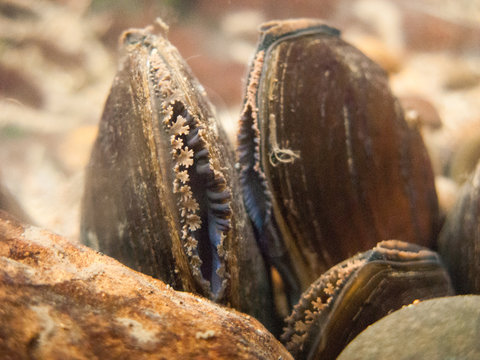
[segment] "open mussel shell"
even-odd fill
[[[288,349],[296,359],[335,359],[349,341],[369,325],[391,312],[417,300],[449,295],[453,295],[453,290],[448,273],[441,263],[438,254],[421,246],[394,240],[382,241],[371,250],[357,255],[333,267],[324,274],[305,291],[292,313],[286,320],[287,325],[282,336],[282,340]]]
[[[438,207],[431,164],[418,130],[409,128],[400,104],[390,91],[386,73],[361,52],[341,39],[338,31],[315,20],[300,19],[271,22],[263,25],[259,45],[250,69],[243,110],[240,120],[237,150],[246,205],[264,251],[283,276],[287,285],[296,276],[303,289],[330,267],[360,251],[366,251],[382,240],[393,238],[427,246],[431,245],[438,226]],[[290,264],[282,258],[289,257]]]
[[[420,359],[452,359],[475,360],[480,358],[480,345],[479,341],[480,327],[480,296],[456,296],[433,299],[403,308],[389,315],[370,326],[353,340],[338,357],[339,360],[366,359],[374,360],[395,359],[401,360]]]
[[[119,260],[130,267],[158,278],[177,289],[193,292],[253,315],[268,326],[271,319],[271,292],[267,271],[245,211],[234,167],[234,154],[215,118],[205,93],[176,49],[161,35],[154,35],[151,28],[127,31],[121,38],[123,56],[109,95],[99,127],[99,131],[86,172],[85,192],[83,197],[81,234],[83,242]]]
[[[439,252],[444,260],[446,265],[450,272],[454,286],[459,294],[480,294],[480,162],[475,171],[467,181],[463,185],[458,196],[456,203],[448,215],[439,237]]]

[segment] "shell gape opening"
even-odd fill
[[[222,273],[223,261],[220,254],[223,240],[230,228],[231,207],[230,209],[231,194],[222,175],[214,170],[205,139],[204,129],[180,102],[174,102],[173,107],[173,114],[170,120],[170,131],[172,132],[173,156],[177,158],[177,165],[174,170],[177,175],[173,189],[181,195],[180,205],[183,225],[183,235],[187,245],[193,242],[196,246],[187,250],[194,256],[199,256],[201,277],[210,282],[210,289],[215,298],[222,292],[224,278]]]

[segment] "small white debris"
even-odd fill
[[[130,318],[116,318],[116,321],[122,325],[127,329],[127,333],[134,339],[137,341],[138,346],[142,347],[151,343],[156,343],[157,339],[157,333],[145,327],[142,323]]]
[[[202,332],[200,331],[196,333],[196,339],[204,339],[206,340],[214,337],[215,335],[215,331],[213,330],[209,330]]]

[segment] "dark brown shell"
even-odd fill
[[[390,90],[385,72],[358,50],[341,39],[338,31],[314,20],[300,19],[267,23],[262,28],[261,38],[249,76],[243,112],[241,116],[237,153],[241,167],[241,177],[247,209],[254,223],[262,245],[272,261],[293,266],[295,270],[283,272],[285,278],[298,276],[303,289],[328,268],[360,251],[365,251],[381,240],[393,238],[428,246],[433,244],[438,225],[438,207],[431,165],[420,134],[406,124],[401,106]],[[292,265],[274,259],[288,254]]]
[[[83,198],[81,236],[85,243],[121,261],[132,268],[161,279],[176,289],[191,291],[255,316],[268,326],[272,317],[271,295],[268,274],[246,215],[236,178],[233,153],[222,130],[218,125],[204,91],[192,74],[176,49],[162,36],[155,36],[148,27],[143,30],[130,30],[122,36],[123,57],[104,110],[97,138],[86,173],[85,193]]]
[[[380,242],[373,250],[362,253],[335,266],[325,273],[307,289],[294,309],[290,317],[286,320],[287,324],[282,339],[288,349],[296,359],[335,359],[349,341],[369,325],[391,312],[414,301],[442,296],[453,295],[453,290],[448,273],[441,263],[438,254],[423,247],[394,240]]]
[[[449,270],[452,278],[453,283],[458,293],[463,294],[480,294],[480,163],[474,173],[463,185],[459,193],[458,198],[453,208],[448,215],[439,237],[439,251]]]

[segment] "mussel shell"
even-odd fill
[[[428,300],[420,303],[403,308],[387,316],[369,327],[355,338],[338,357],[339,360],[366,359],[374,360],[393,359],[403,360],[414,359],[451,359],[474,360],[480,358],[480,344],[479,340],[480,328],[480,296],[455,296]]]
[[[176,289],[189,291],[233,307],[256,317],[269,328],[272,317],[271,292],[268,274],[245,211],[234,167],[234,154],[215,118],[205,93],[178,52],[164,36],[153,35],[151,27],[143,30],[129,30],[122,37],[123,57],[108,98],[99,127],[99,133],[86,171],[85,192],[83,197],[81,234],[83,242],[119,260],[132,268],[162,280]]]
[[[457,200],[454,206],[448,215],[439,237],[439,252],[444,260],[446,265],[450,272],[454,286],[459,294],[480,294],[480,163],[475,171],[463,185],[459,192]]]
[[[315,20],[300,19],[267,23],[262,28],[262,35],[249,76],[243,112],[241,116],[237,151],[247,207],[266,252],[288,254],[293,260],[294,270],[304,288],[330,267],[360,251],[365,251],[381,240],[393,238],[428,246],[432,244],[438,227],[438,205],[430,162],[420,134],[408,126],[400,104],[390,91],[386,73],[376,64],[358,50],[341,39],[338,31]],[[283,239],[285,250],[268,244],[278,242],[278,237]],[[268,235],[272,228],[277,229],[278,234]]]
[[[442,296],[453,295],[453,289],[447,272],[436,253],[418,245],[392,240],[381,242],[371,250],[357,255],[335,266],[324,274],[305,291],[289,318],[282,339],[287,348],[296,359],[335,359],[349,341],[369,325],[391,312],[414,301]]]

